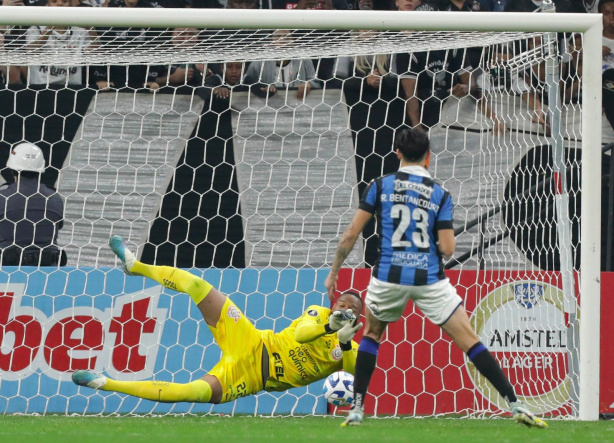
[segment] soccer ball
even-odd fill
[[[323,392],[327,402],[335,406],[349,406],[353,401],[354,395],[353,390],[354,376],[351,374],[343,371],[339,371],[328,376],[324,383]]]

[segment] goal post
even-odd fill
[[[569,205],[565,192],[557,196],[558,214],[557,228],[561,262],[565,310],[574,331],[576,294],[573,284],[577,281],[581,303],[578,313],[579,333],[579,368],[570,385],[577,386],[577,405],[571,405],[572,414],[582,420],[597,420],[599,416],[601,219],[601,57],[602,19],[600,14],[550,14],[546,17],[535,13],[481,13],[461,14],[445,12],[341,11],[169,9],[79,8],[2,7],[0,26],[77,26],[85,28],[145,28],[154,34],[176,27],[210,30],[208,40],[178,51],[162,45],[154,48],[101,39],[98,45],[78,54],[73,51],[37,52],[34,56],[23,48],[6,46],[0,53],[0,66],[13,65],[53,64],[53,60],[63,60],[65,65],[134,64],[222,63],[228,61],[261,61],[285,58],[297,59],[369,55],[493,45],[549,33],[581,33],[583,42],[582,75],[581,135],[573,141],[581,150],[580,270],[574,270],[568,215],[559,209]],[[247,157],[255,147],[244,142],[258,135],[258,112],[267,113],[267,103],[253,105],[247,92],[242,92],[245,103],[236,105],[237,119],[244,118],[245,134],[235,134],[235,161],[249,173],[263,163],[274,168],[298,160],[299,173],[307,171],[315,162],[301,170],[304,153],[282,143],[277,157],[263,148],[251,165]],[[165,161],[151,168],[172,168],[179,164],[186,143],[193,136],[182,125],[192,116],[205,111],[207,104],[195,111],[190,100],[174,99],[161,111],[155,97],[134,94],[135,108],[152,105],[150,114],[167,116],[179,115],[177,124],[180,143],[163,145],[168,151]],[[281,253],[286,261],[275,262],[275,238],[253,239],[245,236],[247,255],[270,250],[271,259],[258,265],[292,269],[300,266],[291,241]],[[308,243],[306,268],[326,268],[331,262],[335,238],[326,239],[300,232],[302,242]],[[254,202],[254,216],[242,219],[246,232],[255,226],[264,209],[259,206],[263,192],[272,189],[271,184],[245,184],[240,181],[234,189],[245,208]],[[347,202],[341,217],[330,207],[327,217],[334,222],[337,236],[342,232],[342,224],[355,206],[358,190],[353,182],[338,184]],[[330,162],[340,161],[339,174],[356,174],[350,149],[340,150],[342,143],[337,141],[336,152],[322,160],[327,154],[317,151],[317,161]],[[268,47],[269,33],[260,31],[278,29],[305,31],[291,46]],[[478,142],[485,156],[505,156],[505,149],[515,142],[513,136],[502,143],[495,138],[481,136]],[[325,87],[319,102],[306,105],[312,109],[331,109],[345,101]],[[284,229],[290,229],[293,215],[278,217],[283,205],[276,200],[262,222],[274,224],[278,218],[284,218]],[[553,118],[552,132],[545,143],[561,148],[555,155],[563,155],[561,122]],[[324,140],[329,131],[336,141],[347,127],[331,118],[330,131],[323,130],[317,136]],[[442,172],[458,153],[449,150],[436,158],[434,167]],[[144,229],[154,223],[150,220],[146,223],[129,225],[134,240],[146,241]],[[171,178],[155,183],[155,202],[165,199]],[[74,255],[88,260],[88,248],[69,241]],[[102,172],[108,165],[91,157],[91,164],[70,167],[74,169],[98,167]],[[364,264],[361,250],[356,252],[349,265],[360,267]],[[104,150],[99,141],[82,138],[77,142]],[[369,30],[375,33],[362,40],[356,38],[351,32]],[[254,133],[250,136],[249,112],[259,106],[253,125]],[[553,164],[556,173],[565,176],[565,163]],[[314,193],[326,191],[309,182],[304,188]],[[521,266],[513,270],[530,274],[535,270]],[[126,224],[123,220],[109,226],[113,230]],[[441,140],[448,143],[449,132],[442,131]],[[90,245],[103,240],[92,234]],[[299,217],[294,226],[308,224]],[[291,133],[308,137],[298,128]],[[288,106],[297,108],[302,105],[299,100]],[[491,185],[477,184],[479,192]],[[509,171],[499,170],[501,176],[511,175]],[[96,93],[95,100],[102,100],[102,93]],[[289,196],[280,192],[280,201]],[[470,209],[460,211],[469,217]],[[97,267],[100,254],[92,264]]]

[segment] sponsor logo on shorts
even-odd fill
[[[341,360],[343,356],[343,352],[339,346],[335,347],[337,348],[332,349],[330,354],[332,359],[336,361],[340,361]]]
[[[380,311],[379,307],[377,303],[373,301],[371,301],[368,306],[372,313],[377,316],[378,314],[379,316]]]
[[[309,311],[307,312],[309,316],[317,317],[318,315],[318,311],[314,309],[309,309],[311,310],[307,310]]]
[[[241,318],[241,314],[240,311],[234,306],[232,305],[228,307],[227,314],[228,317],[234,319],[235,322],[239,322],[237,321]]]
[[[559,288],[540,281],[523,281],[506,284],[495,289],[485,296],[471,314],[471,322],[477,334],[498,361],[515,389],[517,396],[535,412],[542,413],[557,410],[569,404],[571,387],[568,375],[568,344],[566,315],[564,311],[564,295]],[[478,391],[493,404],[503,410],[507,409],[507,405],[496,392],[467,360],[467,369]],[[536,382],[527,383],[528,379]],[[540,382],[547,379],[548,383]]]

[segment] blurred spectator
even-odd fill
[[[244,68],[244,62],[231,61],[220,65],[219,72],[206,77],[205,82],[205,87],[198,90],[198,95],[202,97],[206,102],[212,103],[212,101],[217,101],[216,105],[211,104],[211,107],[215,107],[216,111],[228,108],[231,99],[232,91],[244,91],[248,89],[248,86],[244,84],[243,80]],[[210,101],[211,97],[214,100]]]
[[[241,62],[227,62],[222,65],[222,70],[220,74],[215,74],[208,77],[205,82],[206,86],[212,88],[212,93],[217,97],[226,99],[230,97],[231,90],[238,88],[247,89],[242,80],[243,80],[244,64]]]
[[[207,74],[206,66],[202,63],[192,63],[188,64],[174,64],[169,67],[167,74],[161,74],[155,81],[162,86],[191,86],[195,87],[204,85],[204,78]],[[187,51],[195,47],[200,42],[198,29],[194,28],[174,28],[172,33],[170,50],[179,51]]]
[[[152,91],[159,89],[158,79],[167,75],[168,68],[152,65],[109,65],[101,66],[91,65],[90,70],[90,81],[96,89],[104,91],[114,88],[146,89]],[[160,34],[141,28],[126,28],[112,27],[112,28],[98,28],[98,39],[101,46],[110,45],[113,51],[120,51],[124,48],[142,47],[148,44],[154,45],[154,38]],[[107,0],[106,7],[135,8],[140,4],[140,0]]]
[[[319,83],[315,80],[315,70],[312,61],[308,59],[277,61],[257,61],[250,64],[245,76],[245,84],[256,85],[252,90],[256,95],[263,96],[275,94],[278,89],[286,89],[297,88],[297,98],[301,99],[307,96],[312,89],[317,89],[321,87]]]
[[[31,26],[26,32],[25,36],[27,45],[26,50],[31,51],[69,49],[78,52],[83,51],[90,43],[90,33],[86,29],[74,26],[70,27],[58,26],[53,27],[37,26]],[[80,85],[84,83],[82,66],[36,65],[30,65],[27,70],[28,85],[44,85],[53,84]],[[70,0],[47,0],[47,7],[70,7]]]
[[[189,6],[188,0],[137,0],[137,7],[142,8],[184,8]]]
[[[275,94],[278,89],[297,88],[297,98],[302,99],[308,95],[311,89],[316,89],[321,87],[319,83],[315,80],[316,76],[314,66],[312,61],[308,59],[292,59],[294,60],[260,61],[252,62],[247,70],[245,77],[245,84],[253,85],[252,90],[256,95],[263,96]],[[292,44],[292,36],[290,30],[277,30],[272,34],[273,44],[283,50],[285,46]]]
[[[8,49],[12,47],[21,46],[24,42],[24,38],[26,30],[22,27],[16,26],[0,25],[0,51],[4,49]],[[0,70],[2,70],[5,83],[14,84],[22,82],[22,71],[26,72],[26,68],[14,65],[9,66],[3,66]],[[0,6],[24,6],[23,0],[0,0]],[[44,0],[43,5],[47,2]]]
[[[505,7],[505,12],[532,12],[536,10],[542,6],[543,0],[507,0]],[[561,12],[565,13],[574,12],[574,8],[571,0],[553,0],[557,12]]]
[[[476,0],[425,0],[420,6],[415,9],[418,11],[480,11],[480,3]],[[515,0],[507,0],[511,2]]]
[[[260,8],[259,0],[228,0],[226,7],[230,9],[256,9]],[[269,9],[268,7],[265,9]]]
[[[505,8],[508,1],[514,1],[512,0],[478,0],[480,5],[480,11],[497,12],[504,12]]]
[[[190,5],[191,0],[105,0],[103,6],[108,7],[128,7],[151,8],[184,8]],[[91,1],[98,1],[96,0],[88,0]]]
[[[413,11],[417,9],[422,3],[422,1],[420,0],[395,0],[395,5],[397,10],[402,11]]]
[[[272,9],[328,9],[349,10],[348,0],[276,0],[271,0]]]
[[[337,78],[343,79],[343,90],[355,142],[356,155],[355,160],[360,194],[369,182],[383,173],[392,171],[398,164],[398,160],[390,148],[395,128],[402,124],[404,103],[399,97],[398,89],[399,79],[390,72],[390,55],[374,55],[370,56],[340,57],[335,72]]]
[[[529,88],[518,73],[511,75],[505,68],[505,63],[509,56],[506,46],[495,45],[490,47],[484,47],[482,54],[482,59],[479,65],[480,67],[472,71],[470,88],[474,97],[476,98],[478,107],[484,116],[492,122],[492,131],[494,135],[499,135],[507,131],[504,121],[497,115],[493,107],[492,99],[496,93],[521,95],[528,100]]]
[[[452,96],[462,98],[468,94],[471,67],[466,64],[465,50],[455,49],[453,50],[437,50],[408,54],[398,54],[396,58],[396,67],[407,102],[406,111],[410,125],[423,130],[427,130],[437,124],[440,118],[440,113],[444,100]]]
[[[72,6],[77,7],[99,7],[103,6],[103,4],[102,0],[71,0],[72,4]]]
[[[397,91],[398,79],[394,76],[390,75],[390,57],[387,55],[376,55],[372,56],[340,57],[336,68],[335,77],[342,79],[346,79],[343,85],[344,89],[359,89],[367,93],[372,90],[377,97],[384,95],[391,100]]]
[[[54,266],[66,264],[66,257],[57,246],[57,235],[63,224],[63,201],[54,189],[46,186],[39,178],[45,169],[45,162],[42,151],[36,145],[29,143],[21,143],[13,147],[6,166],[14,171],[15,182],[0,191],[0,251],[2,255],[1,266]]]
[[[216,0],[192,0],[192,8],[224,8],[226,2],[221,3],[223,2]]]
[[[461,12],[474,12],[482,10],[478,0],[425,0],[414,10],[419,11],[438,11]],[[464,54],[466,66],[467,69],[478,66],[479,61],[482,53],[483,47],[472,47],[466,49]]]
[[[602,101],[605,113],[610,124],[614,129],[614,0],[600,0],[598,10],[603,15],[602,54],[603,90],[603,96]]]
[[[572,4],[574,12],[582,13],[583,12],[594,13],[598,13],[598,8],[599,0],[572,0]]]

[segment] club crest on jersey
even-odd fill
[[[543,298],[543,286],[539,284],[533,283],[523,283],[519,284],[514,284],[514,295],[516,303],[525,308],[530,309],[539,304],[539,303]]]
[[[318,314],[317,310],[313,309],[311,309],[307,311],[308,315],[313,317],[317,317],[318,315]]]
[[[232,305],[228,307],[227,314],[228,317],[234,319],[235,322],[239,322],[237,321],[241,318],[241,314],[240,311],[234,306]]]
[[[433,188],[422,183],[419,183],[402,180],[394,180],[394,188],[395,192],[401,192],[410,190],[417,192],[425,197],[425,198],[430,199]]]
[[[334,349],[332,349],[330,354],[332,359],[336,361],[340,361],[341,360],[343,356],[343,352],[339,346],[338,344]]]

